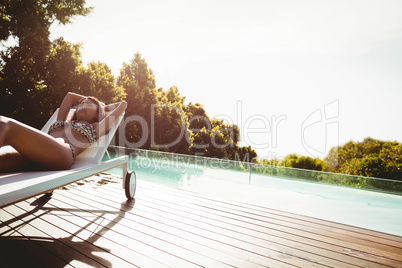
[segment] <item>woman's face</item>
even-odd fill
[[[77,108],[76,112],[76,116],[77,120],[79,120],[86,121],[90,123],[95,122],[98,116],[97,106],[93,101],[89,99],[86,99],[80,103]]]

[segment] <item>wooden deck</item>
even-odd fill
[[[402,267],[402,237],[377,232],[321,220],[244,203],[220,200],[139,180],[135,198],[132,202],[127,203],[119,183],[104,183],[105,179],[98,177],[92,177],[82,186],[73,185],[64,190],[56,190],[51,198],[35,198],[0,209],[0,267],[169,267],[224,267],[228,266],[241,267]]]

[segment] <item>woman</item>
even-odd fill
[[[73,93],[68,93],[63,100],[57,116],[57,120],[50,128],[48,134],[9,118],[0,116],[0,146],[7,143],[9,146],[0,148],[0,172],[6,172],[26,170],[60,170],[69,169],[74,164],[75,158],[78,155],[91,145],[101,136],[106,134],[119,116],[123,114],[127,106],[126,102],[122,102],[111,104],[106,106],[93,97],[87,97]],[[76,110],[73,115],[70,115],[70,109],[73,105],[77,105]],[[105,111],[112,111],[109,115],[105,117]]]

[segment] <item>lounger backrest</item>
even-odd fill
[[[86,150],[76,157],[75,163],[72,167],[75,168],[88,163],[97,164],[101,163],[107,149],[121,122],[124,117],[124,112],[115,122],[115,123],[107,134],[99,138],[99,140]],[[59,109],[57,109],[42,129],[43,132],[47,133],[52,123],[56,121]]]

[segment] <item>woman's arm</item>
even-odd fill
[[[85,96],[78,94],[70,92],[64,97],[64,98],[60,106],[57,118],[57,120],[65,121],[68,114],[72,106],[78,104],[81,99],[84,98],[85,98]]]
[[[107,112],[112,111],[101,121],[97,123],[93,124],[95,130],[98,135],[98,138],[104,135],[109,132],[110,129],[113,125],[119,116],[122,115],[127,107],[127,103],[124,101],[116,103],[115,103],[105,106],[105,111]]]
[[[105,112],[109,112],[114,110],[120,103],[120,102],[116,103],[113,103],[105,106],[104,109],[105,107]]]

